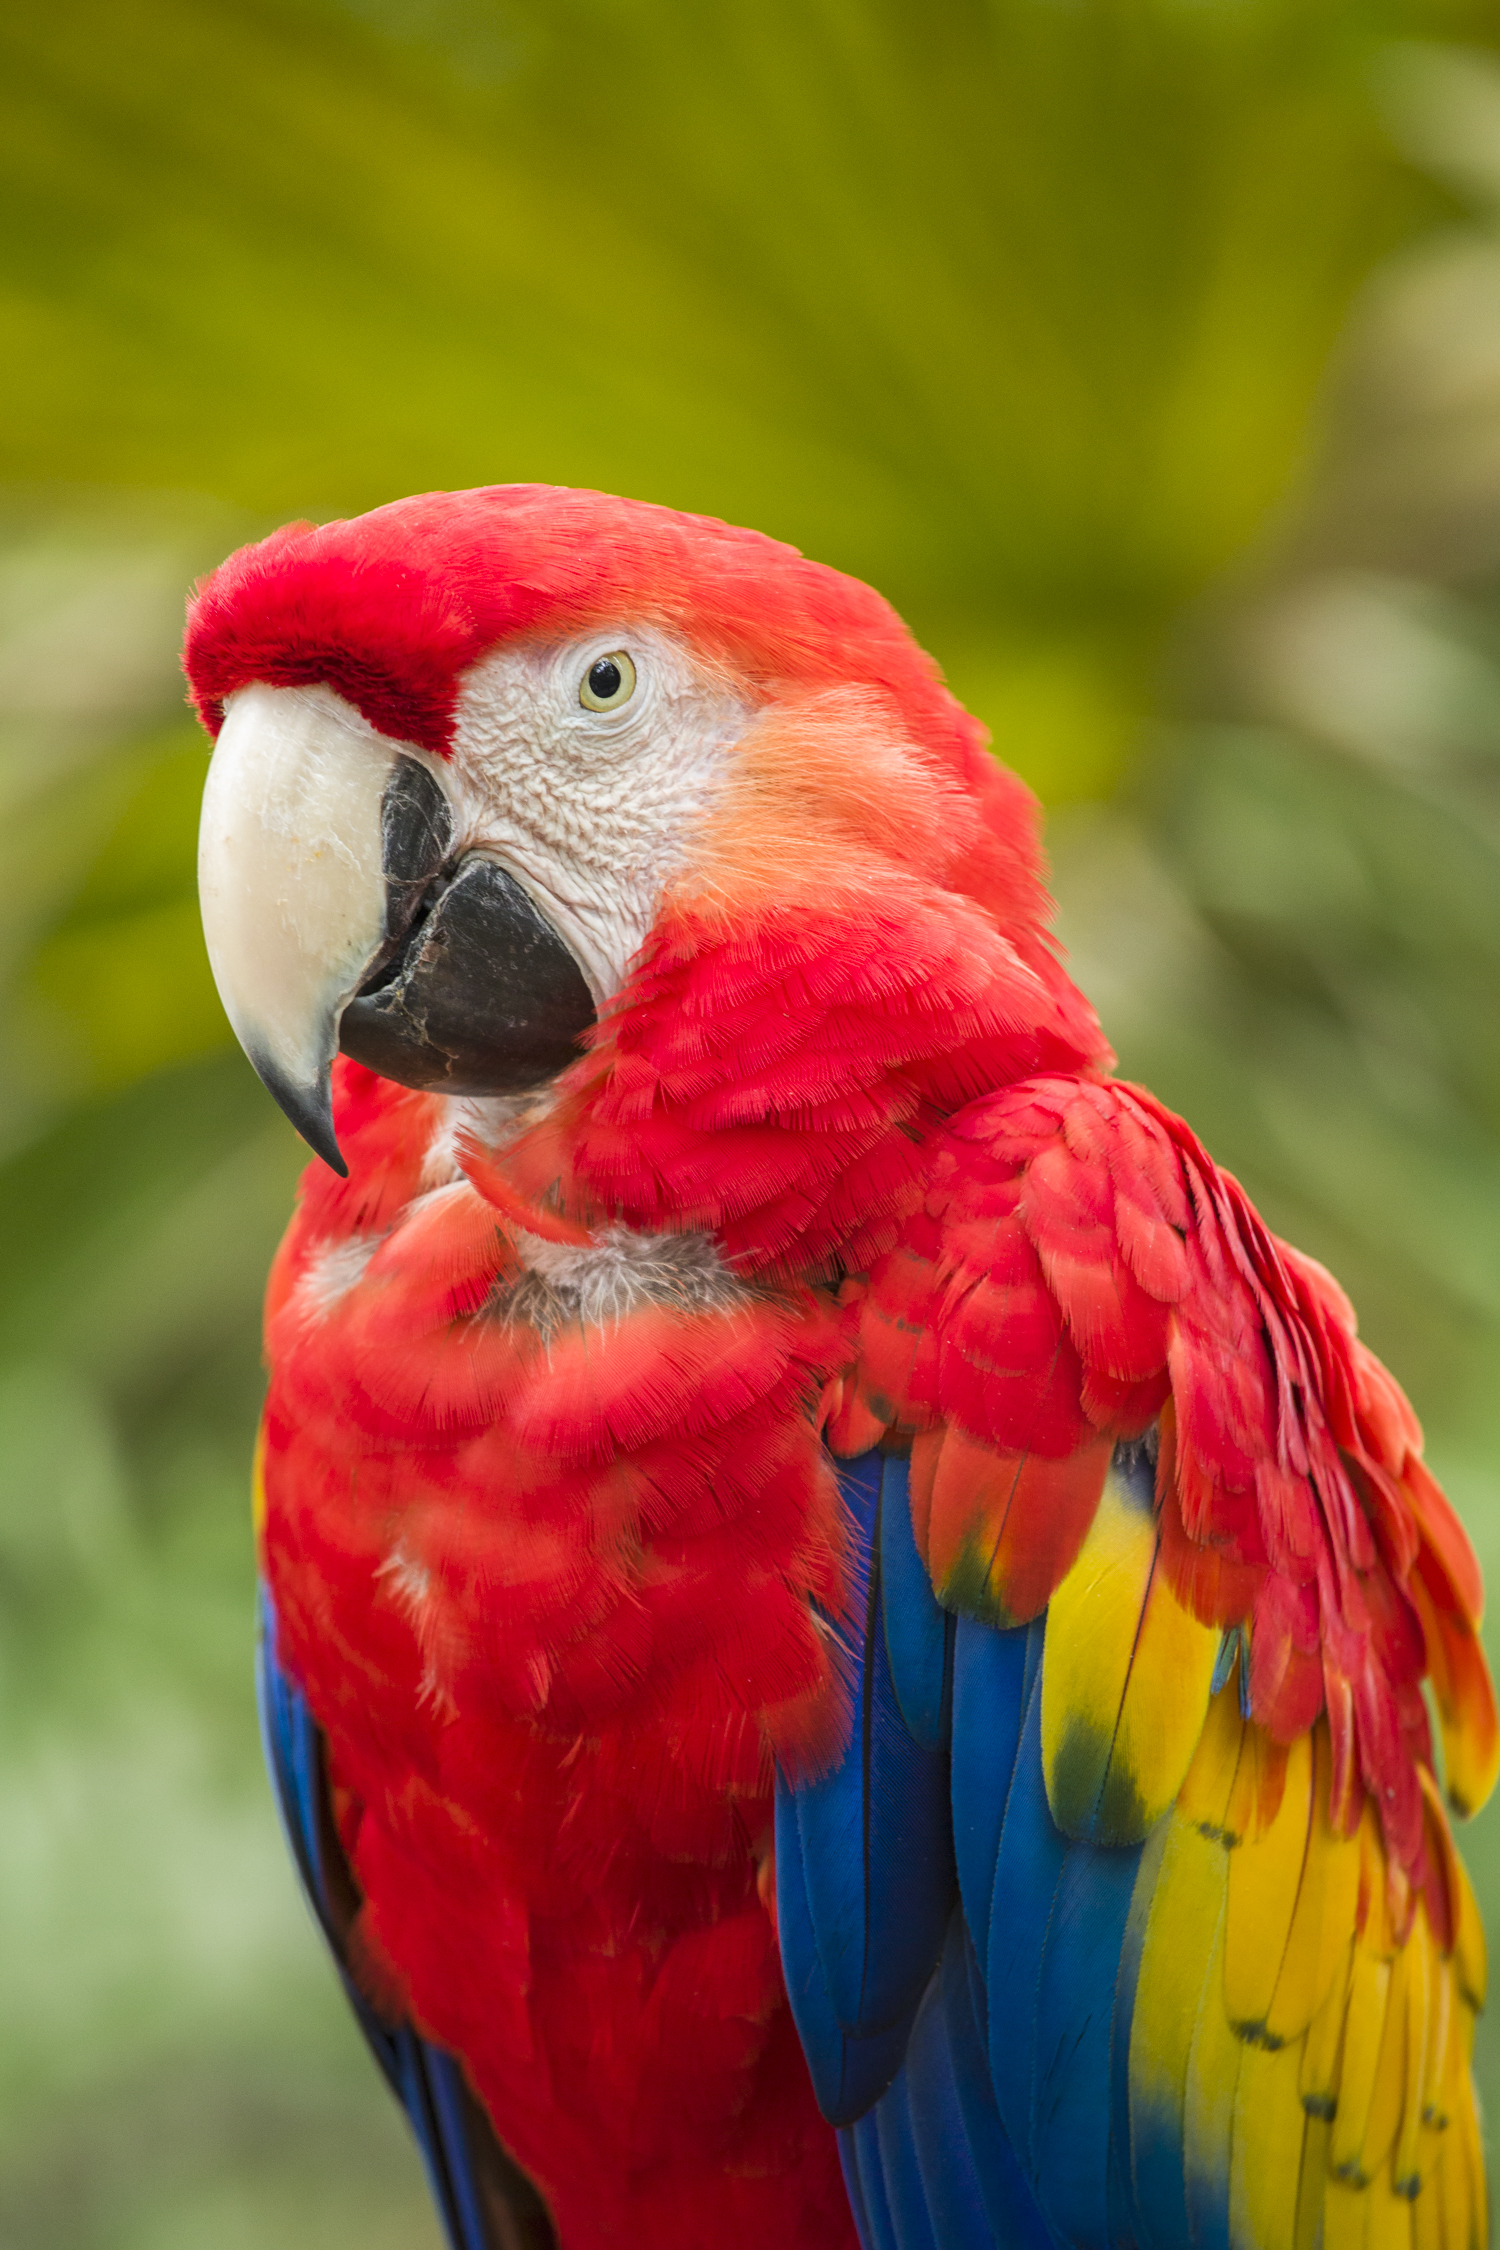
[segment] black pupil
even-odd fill
[[[595,662],[588,675],[591,692],[601,701],[607,701],[617,694],[622,684],[622,675],[618,665],[610,657],[604,657]]]

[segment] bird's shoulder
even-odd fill
[[[1060,1075],[1023,1081],[973,1102],[942,1127],[922,1200],[861,1288],[857,1357],[829,1436],[836,1450],[882,1441],[910,1444],[913,1529],[941,1602],[1004,1629],[1049,1612],[1051,1788],[1087,1830],[1106,1836],[1117,1818],[1148,1826],[1180,1788],[1229,1650],[1243,1667],[1245,1710],[1283,1745],[1328,1719],[1334,1821],[1351,1832],[1370,1792],[1393,1853],[1418,1878],[1426,1863],[1421,1774],[1433,1765],[1421,1680],[1430,1673],[1444,1734],[1449,1792],[1463,1809],[1483,1800],[1500,1758],[1493,1691],[1478,1640],[1481,1582],[1466,1535],[1421,1457],[1421,1430],[1397,1383],[1358,1339],[1349,1302],[1323,1268],[1276,1237],[1187,1126],[1144,1089],[1101,1077]]]

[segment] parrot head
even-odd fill
[[[195,593],[184,656],[193,696],[215,743],[203,804],[199,882],[210,961],[234,1030],[264,1082],[316,1152],[342,1172],[330,1083],[338,1051],[405,1086],[465,1096],[520,1095],[548,1085],[650,1004],[641,966],[656,952],[775,964],[775,1035],[835,1048],[850,1045],[848,1005],[878,997],[887,1024],[942,1010],[945,1046],[1004,1034],[1073,1069],[1106,1054],[1093,1015],[1065,978],[1050,942],[1034,805],[887,604],[869,588],[760,535],[641,503],[548,487],[500,487],[406,499],[349,522],[293,525],[229,558]],[[749,1037],[728,969],[695,985],[691,1011],[720,1021],[720,1042]],[[891,1068],[911,1063],[899,1033],[889,1033]]]

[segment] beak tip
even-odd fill
[[[309,1148],[340,1178],[347,1178],[350,1171],[339,1147],[333,1123],[330,1074],[326,1067],[313,1085],[299,1084],[266,1056],[250,1051],[248,1056],[260,1079]]]

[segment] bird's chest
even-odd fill
[[[437,1885],[454,1902],[487,1896],[515,1950],[575,1917],[605,1954],[627,1933],[650,1944],[753,1898],[777,1749],[812,1746],[837,1723],[826,1638],[813,1604],[837,1605],[842,1537],[837,1498],[816,1430],[815,1404],[833,1352],[829,1315],[810,1294],[752,1297],[693,1248],[651,1254],[616,1240],[590,1271],[548,1275],[519,1261],[480,1199],[465,1188],[412,1205],[383,1235],[320,1239],[294,1227],[274,1282],[267,1332],[271,1377],[265,1425],[263,1551],[289,1660],[324,1728],[351,1820],[355,1868],[371,1893]]]

